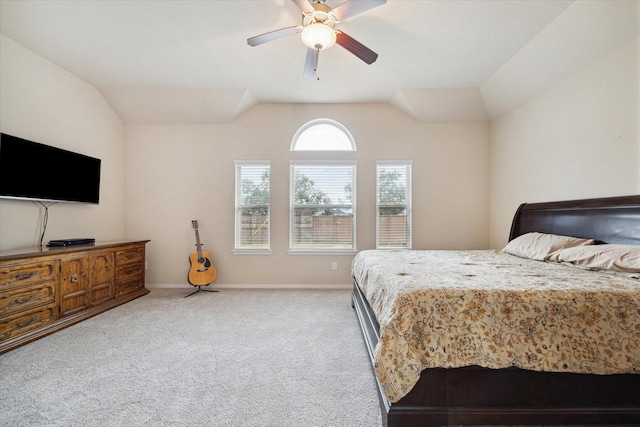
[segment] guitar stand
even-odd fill
[[[219,290],[207,289],[203,289],[202,290],[203,286],[197,286],[197,290],[189,294],[182,298],[190,297],[188,296],[190,296],[201,291],[214,292],[219,292]],[[209,284],[207,285],[203,285],[205,286],[209,286]]]

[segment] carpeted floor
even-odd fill
[[[224,289],[217,293],[202,292],[187,298],[188,289],[153,289],[149,295],[0,356],[0,426],[11,426],[359,426],[374,427],[382,424],[375,382],[348,290],[272,290]]]

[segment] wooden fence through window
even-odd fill
[[[296,217],[296,242],[307,245],[339,244],[351,244],[353,233],[353,222],[351,215],[323,215],[317,216],[306,215]],[[407,217],[400,215],[384,215],[379,217],[379,224],[381,232],[379,245],[385,247],[403,247],[407,239]],[[246,246],[259,246],[268,244],[268,215],[243,215],[242,220],[241,242]]]

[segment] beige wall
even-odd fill
[[[51,239],[75,237],[93,237],[100,240],[122,239],[124,235],[124,129],[122,123],[101,95],[95,88],[4,36],[0,34],[0,131],[9,134],[96,157],[102,160],[100,205],[60,203],[49,208],[49,220],[44,243]],[[44,209],[32,201],[0,200],[0,250],[36,245],[39,241]],[[28,179],[29,167],[26,163],[23,176],[15,179]]]
[[[199,220],[201,241],[211,253],[219,274],[216,284],[317,285],[349,285],[351,256],[288,255],[289,159],[344,158],[357,160],[357,249],[374,248],[375,241],[375,161],[381,159],[413,159],[413,248],[483,248],[488,246],[488,124],[439,125],[419,123],[390,105],[299,105],[275,104],[256,106],[229,124],[221,125],[126,126],[126,235],[130,238],[149,238],[148,255],[148,284],[155,285],[185,284],[189,267],[188,256],[194,249],[195,237],[190,220]],[[272,181],[271,255],[234,255],[234,160],[270,160]],[[334,119],[345,125],[356,139],[357,153],[330,154],[289,153],[292,138],[298,128],[308,121],[322,117]],[[331,270],[331,261],[338,261],[338,271]]]
[[[288,164],[294,157],[289,151],[292,135],[305,123],[320,116],[338,120],[349,128],[356,140],[359,152],[346,156],[358,160],[357,217],[358,249],[372,248],[375,243],[375,161],[379,159],[413,159],[414,248],[498,248],[504,245],[514,210],[523,202],[634,194],[640,193],[639,77],[637,40],[594,63],[534,99],[489,124],[432,124],[415,121],[390,105],[258,105],[227,125],[123,125],[95,88],[8,39],[0,35],[0,131],[102,158],[103,167],[100,205],[57,204],[51,208],[46,239],[85,236],[101,239],[150,239],[148,281],[151,286],[185,285],[189,254],[195,247],[191,219],[199,219],[204,247],[212,252],[221,285],[349,284],[350,256],[288,256]],[[270,159],[272,167],[272,254],[260,256],[233,255],[233,164],[233,160]],[[32,202],[0,200],[0,250],[32,245],[38,241],[43,210]],[[338,271],[330,270],[332,260],[338,262]]]
[[[640,190],[639,80],[639,47],[637,39],[589,66],[536,98],[513,110],[491,124],[490,186],[491,190],[491,247],[500,248],[506,243],[513,213],[520,203],[638,194]]]

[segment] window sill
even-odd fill
[[[311,250],[303,249],[288,249],[288,255],[311,255],[315,256],[320,255],[356,255],[358,251],[353,249],[343,249],[345,250],[337,249],[319,250],[315,249]]]
[[[271,250],[269,249],[235,249],[231,252],[235,255],[271,255]]]

